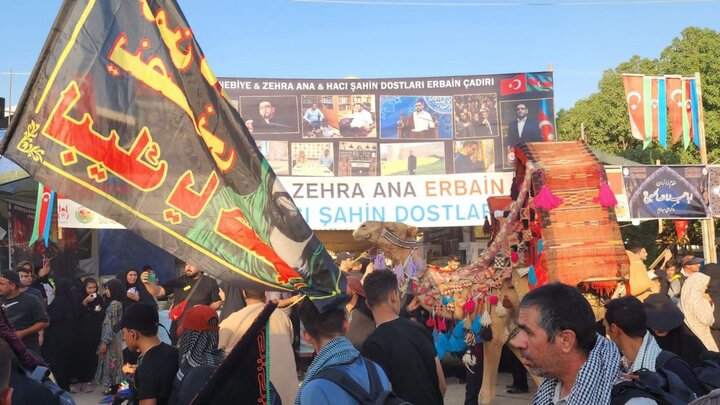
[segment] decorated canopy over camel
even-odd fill
[[[489,200],[492,216],[484,227],[492,234],[488,246],[470,265],[451,271],[432,266],[425,266],[416,228],[399,223],[365,222],[353,233],[357,240],[369,240],[392,259],[395,272],[404,291],[415,295],[432,315],[426,324],[439,331],[436,346],[440,355],[444,350],[460,352],[480,339],[484,341],[484,375],[481,401],[488,404],[492,401],[500,352],[514,326],[519,301],[528,290],[555,281],[581,288],[592,301],[608,298],[629,270],[629,263],[624,250],[614,210],[615,199],[607,184],[607,178],[602,165],[585,144],[580,142],[522,143],[515,148],[516,167],[511,198],[493,198]]]

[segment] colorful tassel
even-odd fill
[[[475,301],[472,299],[468,299],[462,307],[463,310],[465,314],[469,314],[473,312],[475,309]]]
[[[374,266],[376,270],[382,270],[386,269],[385,259],[384,254],[383,252],[379,252],[375,258],[374,262]]]
[[[494,338],[493,337],[492,329],[488,327],[484,328],[483,328],[480,333],[480,338],[484,341],[490,341]]]
[[[408,264],[409,270],[408,272],[410,276],[411,277],[409,278],[416,279],[418,278],[415,261],[411,258]]]
[[[475,334],[477,334],[481,332],[482,326],[481,321],[482,317],[478,314],[474,319],[471,324],[470,330]]]
[[[430,316],[426,322],[426,326],[432,328],[434,328],[436,324],[434,317],[435,316]]]
[[[538,240],[537,249],[537,253],[540,254],[542,253],[543,249],[543,240],[541,239]]]
[[[495,305],[497,304],[499,300],[498,296],[494,295],[491,295],[489,298],[490,305]]]
[[[512,252],[511,255],[511,262],[513,263],[517,263],[519,259],[519,255],[518,252]]]
[[[472,354],[472,350],[468,349],[462,358],[463,363],[470,372],[472,373],[474,372],[470,369],[476,365],[476,359],[474,355]]]
[[[599,193],[598,197],[592,199],[595,202],[599,202],[602,207],[608,207],[606,208],[615,207],[618,203],[618,202],[614,194],[605,180],[600,180],[600,186]]]
[[[439,334],[438,337],[437,341],[435,342],[435,346],[437,353],[439,359],[442,359],[444,357],[447,347],[447,337],[443,334]]]
[[[447,330],[447,327],[445,319],[443,317],[439,317],[439,320],[437,324],[438,325],[438,329],[443,332]]]
[[[531,286],[535,286],[537,283],[537,279],[535,271],[534,265],[530,265],[532,266],[529,266],[528,279],[528,281]]]
[[[546,185],[543,185],[540,192],[535,196],[534,201],[536,207],[541,209],[548,210],[548,211],[558,207],[563,203],[563,199],[559,198],[552,194],[552,193]]]

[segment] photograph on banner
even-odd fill
[[[645,219],[664,218],[668,219],[679,218],[695,219],[708,218],[710,214],[708,199],[708,169],[704,166],[623,166],[622,171],[625,188],[629,204],[630,216],[634,219]]]
[[[707,165],[708,171],[709,201],[710,209],[712,216],[716,217],[720,217],[720,165],[712,165],[708,166]]]
[[[606,172],[608,185],[615,196],[618,204],[614,207],[617,220],[620,221],[629,221],[632,219],[630,216],[628,204],[628,199],[625,193],[622,171],[622,167],[618,166],[610,167],[605,165],[605,170]]]
[[[423,142],[421,143],[404,143],[380,144],[381,176],[398,175],[413,175],[442,174],[446,173],[444,142]]]
[[[498,126],[497,93],[458,95],[453,97],[454,111],[454,126],[455,138],[478,138],[497,137],[499,133]]]
[[[294,134],[299,132],[299,112],[297,96],[244,96],[239,99],[240,113],[250,133],[255,134]]]
[[[338,176],[377,176],[377,144],[365,142],[350,142],[342,141],[339,143]]]
[[[452,139],[452,96],[380,96],[381,138],[386,139]]]
[[[500,101],[500,114],[502,125],[502,141],[503,169],[513,169],[515,157],[513,149],[516,144],[522,142],[539,142],[555,140],[555,128],[553,111],[553,99],[539,99]]]
[[[77,258],[78,243],[77,230],[68,228],[62,228],[62,238],[58,236],[57,213],[52,215],[49,239],[49,247],[45,247],[42,236],[31,246],[29,244],[32,235],[35,218],[35,208],[28,208],[12,203],[8,205],[8,236],[10,268],[14,268],[20,262],[26,260],[31,261],[34,267],[41,266],[44,258],[51,258],[51,265],[56,277],[65,277],[70,278],[74,276],[74,272],[78,265]]]
[[[334,150],[333,143],[329,142],[321,142],[319,143],[291,143],[291,154],[292,158],[291,165],[291,174],[294,176],[334,176]]]
[[[377,137],[376,124],[375,95],[302,95],[301,99],[303,138],[327,138],[340,137],[373,138]]]
[[[256,145],[265,158],[269,163],[276,175],[289,175],[289,166],[288,143],[287,141],[256,141]]]
[[[481,139],[479,140],[454,141],[454,173],[467,173],[490,172],[495,172],[494,139]]]

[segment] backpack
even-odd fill
[[[399,398],[396,394],[389,390],[383,388],[375,363],[364,358],[370,382],[370,391],[368,392],[348,375],[336,368],[331,367],[321,371],[311,379],[324,379],[332,382],[337,385],[349,394],[362,405],[412,405],[412,404]]]
[[[613,387],[611,397],[611,405],[623,405],[629,400],[633,398],[649,398],[654,400],[660,405],[676,405],[687,404],[696,399],[696,395],[688,388],[685,385],[678,375],[668,370],[657,367],[655,372],[642,369],[632,374],[636,376],[634,380],[620,382]]]
[[[670,351],[662,350],[656,360],[656,364],[655,368],[657,373],[661,374],[667,381],[667,386],[663,387],[664,390],[678,397],[685,398],[689,398],[689,397],[686,391],[693,391],[686,387],[685,383],[678,375],[671,371],[664,368],[667,361],[679,357]],[[696,378],[698,373],[683,361],[687,366],[687,371],[694,373]],[[711,390],[706,389],[704,392],[696,392],[697,396],[700,396],[705,394]],[[702,386],[707,385],[698,378],[698,380]]]
[[[40,384],[51,392],[58,400],[60,405],[77,405],[70,393],[64,390],[48,377],[48,368],[39,365],[36,369],[31,372],[25,372],[26,377],[35,382]]]
[[[660,405],[683,405],[689,402],[687,399],[681,399],[665,391],[660,387],[664,382],[662,376],[656,373],[645,371],[638,371],[638,378],[633,380],[620,382],[613,386],[611,394],[611,405],[625,405],[630,399],[637,398],[649,398],[656,401]]]

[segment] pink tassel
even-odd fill
[[[436,327],[435,326],[435,321],[434,316],[430,316],[426,322],[426,326],[432,328]]]
[[[534,201],[537,208],[543,209],[548,211],[553,209],[557,207],[563,203],[563,199],[559,198],[552,194],[552,193],[546,185],[543,185],[540,192],[535,196]]]
[[[595,202],[599,202],[602,207],[615,207],[618,203],[617,199],[607,183],[603,180],[601,180],[600,188],[598,197],[592,199]]]
[[[517,252],[511,252],[511,261],[512,263],[516,263],[518,262],[519,256]]]
[[[469,314],[473,312],[475,308],[475,301],[472,299],[470,299],[466,301],[466,302],[462,307],[462,308],[466,314]]]
[[[438,324],[438,328],[439,330],[444,332],[447,329],[445,319],[441,317],[439,320]]]
[[[491,305],[495,305],[497,304],[499,300],[498,296],[494,295],[493,295],[489,297],[489,301]]]

